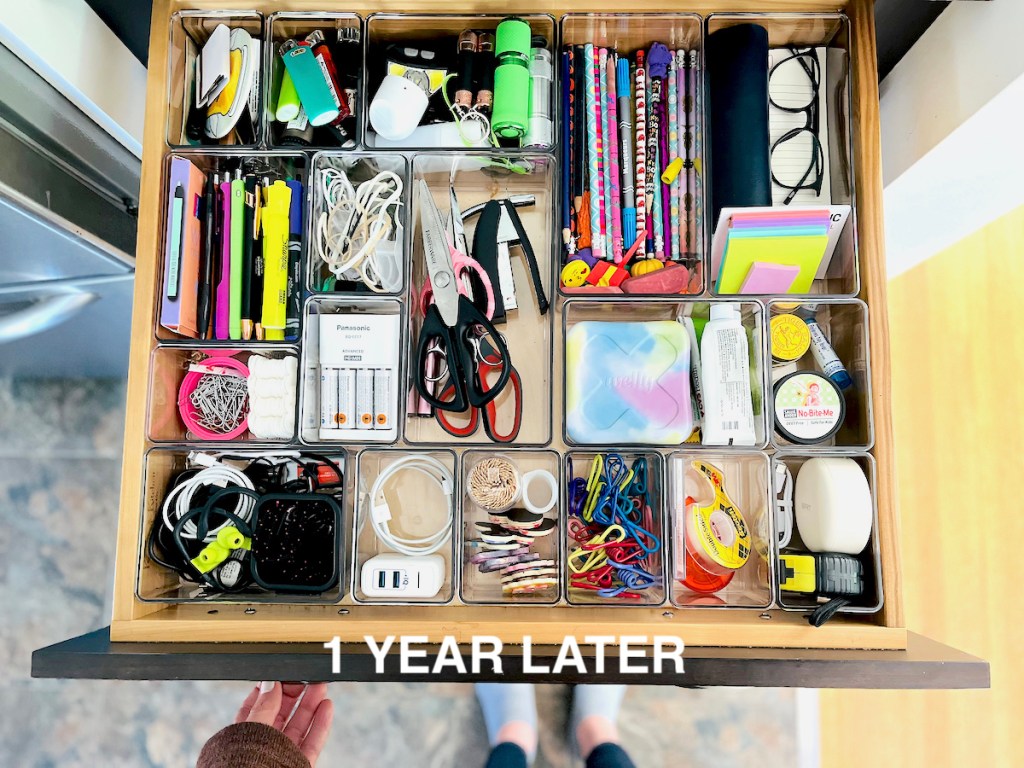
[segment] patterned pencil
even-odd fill
[[[597,130],[596,84],[594,66],[594,48],[592,44],[586,44],[584,48],[584,62],[586,75],[584,79],[586,103],[587,149],[587,165],[589,176],[589,210],[591,246],[593,255],[597,258],[603,258],[604,252],[601,236],[600,205],[603,192],[601,184],[601,169],[599,163],[600,142]]]
[[[617,67],[615,53],[610,51],[606,66],[607,93],[606,110],[607,120],[606,143],[609,147],[611,202],[609,213],[611,222],[612,252],[615,263],[621,263],[623,252],[623,236],[621,220],[620,199],[619,153],[617,137],[618,126],[617,109],[616,71]]]
[[[636,52],[635,91],[636,116],[635,121],[635,137],[636,147],[635,162],[636,170],[635,187],[636,209],[636,236],[646,238],[647,227],[646,214],[647,209],[646,190],[646,135],[647,129],[646,102],[646,72],[644,64],[644,51]],[[636,259],[643,259],[647,254],[646,243],[642,240],[637,252]]]

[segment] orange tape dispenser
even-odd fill
[[[719,591],[729,584],[735,573],[748,561],[751,551],[751,533],[742,514],[731,501],[724,488],[725,477],[720,469],[703,461],[696,460],[691,463],[692,469],[710,485],[713,496],[711,504],[701,505],[691,496],[687,496],[685,502],[685,572],[680,582],[694,592],[709,594]]]

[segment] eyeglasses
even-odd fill
[[[824,177],[824,152],[819,138],[820,120],[818,101],[821,74],[819,60],[813,48],[804,49],[790,48],[790,55],[777,62],[769,72],[769,103],[777,109],[792,114],[805,116],[803,124],[792,127],[776,139],[771,146],[771,176],[775,184],[790,191],[782,204],[789,205],[801,190],[813,190],[816,195],[820,195]]]

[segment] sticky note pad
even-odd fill
[[[738,293],[745,294],[779,294],[788,293],[800,270],[799,266],[786,265],[763,262],[754,262],[749,271]]]
[[[738,294],[754,262],[764,262],[798,267],[799,271],[788,292],[793,293],[809,293],[819,265],[825,253],[829,238],[827,234],[813,236],[796,236],[745,238],[728,237],[716,285],[716,292],[720,294]]]

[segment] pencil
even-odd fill
[[[617,129],[616,58],[613,50],[607,58],[607,110],[607,143],[609,147],[610,169],[610,198],[611,202],[609,214],[611,223],[612,243],[612,252],[615,263],[621,263],[623,252],[623,238],[620,208],[620,186]]]

